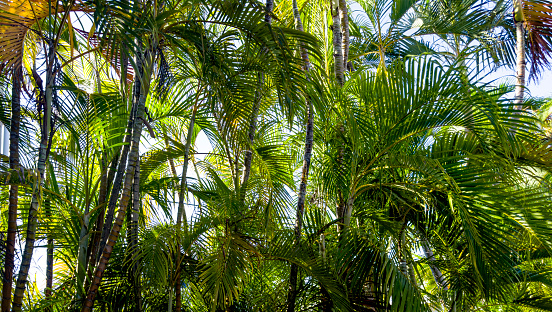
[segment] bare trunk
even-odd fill
[[[97,261],[97,256],[99,251],[101,235],[101,230],[104,224],[105,218],[107,194],[109,192],[110,186],[113,182],[115,175],[119,157],[119,153],[117,153],[112,160],[107,174],[103,174],[101,179],[99,192],[98,199],[98,204],[101,208],[93,229],[94,234],[92,239],[91,246],[88,251],[89,262],[88,271],[88,279],[86,280],[85,291],[89,286],[89,281],[90,279]]]
[[[15,251],[15,244],[17,229],[18,188],[17,183],[11,185],[9,193],[8,223],[3,281],[2,295],[2,312],[6,312],[10,310],[12,289]],[[20,123],[20,99],[21,87],[23,78],[22,73],[22,66],[21,61],[16,63],[13,71],[12,82],[11,120],[10,129],[10,148],[9,163],[12,174],[19,172],[19,145]]]
[[[345,228],[349,226],[351,221],[352,213],[354,202],[354,198],[355,194],[350,194],[348,199],[346,203],[344,219]]]
[[[338,0],[339,9],[338,7],[340,24],[341,48],[343,64],[340,86],[345,82],[344,73],[348,68],[349,40],[349,35],[348,12],[346,0]],[[337,214],[338,218],[344,218],[345,210],[345,204],[342,191],[338,189],[338,201]],[[340,170],[342,169],[344,153],[344,145],[342,141],[340,146],[338,163],[340,166]],[[339,128],[341,136],[343,136],[345,130],[342,123]],[[338,226],[338,230],[341,234],[344,228],[341,222]],[[335,29],[333,30],[334,36],[334,46],[337,44],[335,36]],[[336,56],[334,62],[338,62],[337,57]],[[332,7],[332,19],[334,13]]]
[[[266,11],[265,18],[265,22],[270,24],[271,22],[271,16],[273,9],[273,0],[266,0],[266,7],[265,5]]]
[[[171,312],[172,312],[173,300],[173,294],[172,289],[169,289],[169,293],[168,310],[166,311]]]
[[[135,118],[137,105],[135,105],[139,98],[142,87],[140,79],[136,77],[133,85],[132,104],[129,117],[125,139],[125,144],[122,148],[116,174],[110,194],[108,203],[102,228],[101,237],[98,250],[94,256],[95,259],[99,259],[101,254],[102,254],[112,226],[115,209],[121,188],[127,164],[127,159],[130,147],[131,134]],[[126,45],[123,45],[123,50],[121,53],[121,69],[122,67],[121,85],[126,95],[127,87],[127,80],[128,55],[126,51]],[[141,65],[139,65],[135,74],[138,75],[143,75],[143,69]],[[97,263],[90,263],[94,266]]]
[[[426,238],[422,236],[421,246],[423,250],[425,256],[429,261],[429,266],[435,281],[438,286],[445,288],[447,287],[447,281],[446,279],[438,267],[433,264],[436,260],[428,242]]]
[[[313,136],[313,108],[311,103],[307,96],[306,105],[306,130],[304,151],[301,181],[299,190],[296,214],[296,222],[294,230],[295,236],[295,240],[296,246],[300,244],[303,221],[304,207],[306,195],[306,190],[312,154]],[[297,293],[297,286],[298,266],[292,262],[290,270],[289,284],[287,300],[287,312],[295,312],[295,304]],[[297,0],[292,1],[296,29],[300,31],[304,31],[298,7]],[[304,62],[304,67],[305,73],[308,79],[310,68],[310,62],[308,53],[301,42],[300,44],[301,55]]]
[[[306,190],[312,154],[313,136],[313,108],[311,103],[307,101],[307,117],[306,134],[304,152],[304,160],[302,170],[302,174],[298,197],[298,202],[296,214],[296,222],[294,230],[295,234],[295,241],[297,245],[300,244],[303,221],[304,208],[306,195]],[[297,294],[297,283],[298,267],[295,263],[291,265],[287,311],[291,312],[295,311],[295,301]]]
[[[110,195],[104,223],[103,224],[100,242],[99,253],[96,257],[97,260],[101,254],[102,254],[106,244],[112,227],[114,214],[122,184],[123,178],[125,175],[125,167],[127,164],[127,159],[130,147],[131,136],[132,136],[131,132],[135,123],[136,105],[133,105],[131,109],[127,126],[127,134],[125,138],[125,144],[122,149],[112,189]],[[136,79],[135,82],[133,99],[139,99],[140,95],[141,83],[139,79]]]
[[[319,251],[320,256],[325,264],[326,262],[326,250],[325,235],[322,233],[321,235],[320,233]]]
[[[342,37],[341,26],[340,11],[339,4],[340,0],[331,0],[331,12],[333,24],[332,26],[333,38],[334,60],[334,69],[336,80],[339,86],[342,86],[344,82],[343,52],[342,49]]]
[[[45,97],[44,104],[44,113],[41,130],[41,138],[38,157],[36,182],[29,211],[27,226],[25,246],[18,276],[12,307],[12,311],[16,312],[22,310],[22,303],[26,286],[29,271],[33,253],[36,236],[36,230],[38,222],[37,216],[40,199],[41,189],[45,171],[48,152],[49,140],[49,135],[51,128],[51,119],[53,95],[53,88],[55,77],[54,72],[54,62],[55,58],[54,49],[54,42],[50,41],[48,45],[48,52],[47,56],[48,60],[46,79]]]
[[[187,222],[184,204],[184,200],[187,195],[187,170],[189,162],[189,155],[194,126],[195,126],[195,120],[198,107],[199,89],[198,87],[198,92],[196,96],[196,100],[193,109],[186,139],[186,141],[183,168],[179,193],[179,202],[177,216],[177,227],[178,235],[181,235],[182,222],[184,219],[184,227],[186,233],[187,231]],[[180,271],[182,259],[180,249],[180,242],[177,245],[177,255],[175,283],[175,305],[176,311],[181,311],[181,269]]]
[[[338,229],[338,233],[342,233],[345,227],[343,222],[345,215],[346,209],[346,205],[342,190],[338,188],[338,204],[336,210],[337,219],[341,219],[338,224],[337,229]],[[345,129],[343,124],[341,124],[338,129],[339,129],[340,139],[339,137],[340,143],[338,157],[337,161],[339,169],[338,174],[341,176],[344,168],[344,160],[345,146],[343,138],[345,134]]]
[[[79,235],[78,257],[77,260],[77,298],[80,299],[83,295],[86,290],[82,287],[85,285],[86,270],[87,266],[88,254],[89,229],[90,221],[90,195],[86,193],[86,205],[85,210],[83,215],[82,226]],[[87,193],[89,188],[88,185],[89,178],[85,173],[85,184],[84,186]]]
[[[49,230],[48,232],[47,248],[46,275],[46,288],[44,292],[45,294],[46,300],[50,300],[52,295],[53,285],[53,276],[54,254],[54,240]],[[45,201],[46,216],[50,217],[52,216],[50,200]],[[46,311],[50,312],[54,310],[49,306]]]
[[[300,31],[304,32],[304,30],[300,14],[298,7],[297,0],[293,0],[292,2],[294,19],[295,24],[295,28]],[[303,68],[307,76],[307,78],[310,70],[310,66],[311,66],[308,52],[304,46],[300,41],[299,46],[300,44],[300,50],[302,59],[304,63],[304,68]]]
[[[240,196],[242,203],[245,199],[245,194],[250,174],[253,152],[253,144],[257,126],[257,120],[259,112],[262,96],[261,90],[264,83],[265,77],[264,73],[260,73],[258,79],[258,89],[255,95],[255,101],[251,115],[249,129],[248,134],[249,142],[249,147],[245,154],[244,159],[244,167],[242,179],[241,184]],[[265,22],[269,24],[271,23],[271,15],[273,7],[273,0],[266,0],[266,7]]]
[[[130,195],[139,154],[139,146],[141,135],[146,101],[148,93],[154,56],[153,48],[144,54],[137,57],[137,75],[143,72],[143,81],[147,82],[144,86],[142,83],[139,93],[139,98],[133,100],[133,106],[136,106],[136,117],[133,123],[132,135],[130,151],[128,158],[128,163],[123,186],[123,190],[119,204],[119,209],[113,227],[99,263],[94,275],[93,280],[84,303],[82,312],[91,312],[101,281],[102,277],[116,242],[119,236],[130,198]]]
[[[402,228],[401,228],[398,246],[399,263],[399,267],[401,272],[404,276],[408,276],[408,270],[405,252],[406,232],[406,222],[403,222]]]
[[[129,227],[129,249],[132,259],[132,267],[131,272],[135,301],[135,311],[139,312],[142,311],[141,290],[141,283],[136,255],[138,246],[138,222],[140,206],[140,160],[138,159],[136,166],[132,191],[132,209]]]
[[[517,109],[521,109],[523,104],[525,87],[526,70],[525,47],[525,38],[524,21],[516,21],[516,33],[517,43],[516,52],[517,56],[516,75],[516,83],[514,100],[515,108]]]
[[[347,4],[346,0],[339,0],[339,14],[341,25],[341,33],[342,39],[341,46],[342,44],[343,66],[343,70],[346,71],[348,70],[348,63],[349,47],[350,43],[349,39],[350,35],[349,34],[348,11]]]

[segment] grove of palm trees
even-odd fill
[[[552,311],[552,99],[532,97],[528,83],[538,81],[552,63],[552,1],[546,0],[59,0],[0,0],[0,121],[10,133],[0,137],[0,146],[9,146],[0,158],[0,235],[1,311],[170,311],[217,312],[224,311],[441,311],[445,312]],[[510,74],[498,79],[488,78],[503,72]]]

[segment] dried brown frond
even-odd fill
[[[10,68],[18,62],[21,62],[21,58],[24,50],[23,46],[25,37],[33,25],[38,21],[56,12],[61,13],[67,10],[55,1],[45,0],[0,0],[0,68],[6,70]],[[72,11],[90,11],[78,1],[69,9]]]
[[[543,69],[550,68],[552,60],[552,2],[549,0],[531,0],[529,1],[523,1],[523,10],[527,34],[527,47],[532,61],[529,79],[537,79]]]

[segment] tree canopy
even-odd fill
[[[545,0],[331,0],[327,1],[185,0],[0,0],[0,121],[10,132],[8,155],[0,155],[0,270],[2,274],[2,311],[412,311],[552,311],[552,100],[529,96],[525,78],[538,79],[552,61],[552,4]],[[485,75],[507,67],[516,78],[514,83],[486,82]],[[38,263],[47,280],[42,284],[32,276],[32,263]]]

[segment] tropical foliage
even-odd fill
[[[532,79],[548,68],[552,55],[552,3],[540,0],[361,0],[357,1],[131,0],[0,0],[0,121],[10,129],[10,154],[0,156],[2,311],[552,311],[552,147],[550,126],[552,101],[527,96],[525,80],[526,61]],[[488,83],[482,76],[504,67],[517,72],[515,85]],[[37,268],[45,272],[45,284],[33,275]]]

